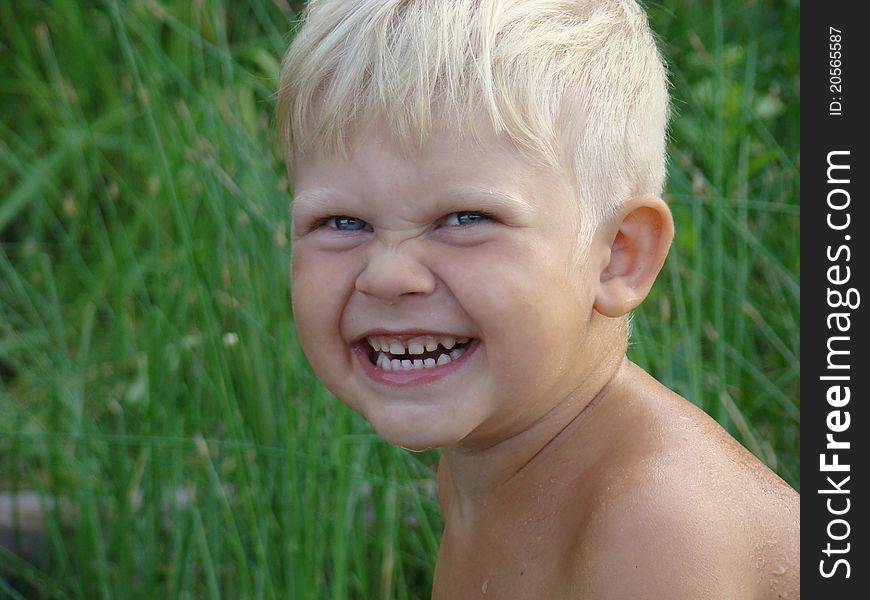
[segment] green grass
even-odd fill
[[[634,322],[637,342],[630,355],[671,387],[703,407],[745,445],[799,490],[800,265],[799,208],[799,7],[797,2],[751,2],[738,5],[719,0],[709,3],[681,1],[650,5],[652,20],[670,64],[674,110],[667,198],[674,213],[678,233],[663,273]]]
[[[288,186],[278,154],[272,114],[279,57],[289,38],[293,10],[286,2],[0,0],[0,398],[0,490],[37,490],[44,499],[48,550],[35,568],[0,549],[0,597],[93,598],[424,598],[428,596],[441,525],[432,480],[435,454],[412,455],[384,444],[361,419],[333,399],[312,376],[296,343],[289,300]],[[707,3],[668,1],[647,6],[670,63],[675,109],[668,194],[679,227],[672,254],[650,299],[636,315],[631,357],[669,385],[702,406],[793,485],[799,486],[799,190],[798,2]]]

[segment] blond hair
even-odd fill
[[[407,149],[424,144],[437,118],[460,131],[473,131],[481,113],[496,132],[510,137],[520,149],[554,167],[565,165],[574,173],[579,200],[596,222],[613,214],[623,200],[643,193],[661,194],[665,173],[665,137],[668,102],[665,70],[643,10],[632,0],[311,0],[301,27],[283,59],[276,111],[287,164],[311,146],[341,153],[352,126],[381,117],[396,140]]]

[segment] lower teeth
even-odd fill
[[[383,352],[379,352],[376,359],[376,366],[381,369],[387,371],[394,371],[428,369],[447,364],[452,361],[458,359],[466,351],[467,347],[455,348],[448,353],[444,353],[440,354],[437,360],[433,358],[419,359],[391,359]]]

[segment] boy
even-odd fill
[[[673,234],[672,216],[662,199],[667,98],[664,69],[642,10],[631,0],[316,0],[284,60],[277,112],[293,187],[293,304],[300,342],[315,372],[338,398],[365,416],[386,440],[412,450],[443,448],[438,480],[445,527],[436,568],[433,598],[741,598],[798,598],[798,495],[693,405],[664,387],[626,359],[627,315],[645,298],[665,259]]]

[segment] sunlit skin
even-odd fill
[[[662,386],[625,358],[625,316],[645,298],[666,256],[673,232],[670,213],[663,201],[650,195],[627,199],[618,215],[598,225],[589,243],[578,243],[583,213],[567,170],[535,165],[504,138],[486,130],[474,141],[437,129],[423,148],[408,155],[383,136],[379,122],[355,131],[346,157],[311,151],[293,164],[293,307],[301,344],[315,372],[338,398],[365,416],[384,439],[410,449],[443,448],[438,477],[445,527],[435,575],[434,598],[797,598],[798,495],[693,405]],[[409,344],[410,339],[467,339],[457,360],[429,369],[386,371],[373,363],[372,336]]]

